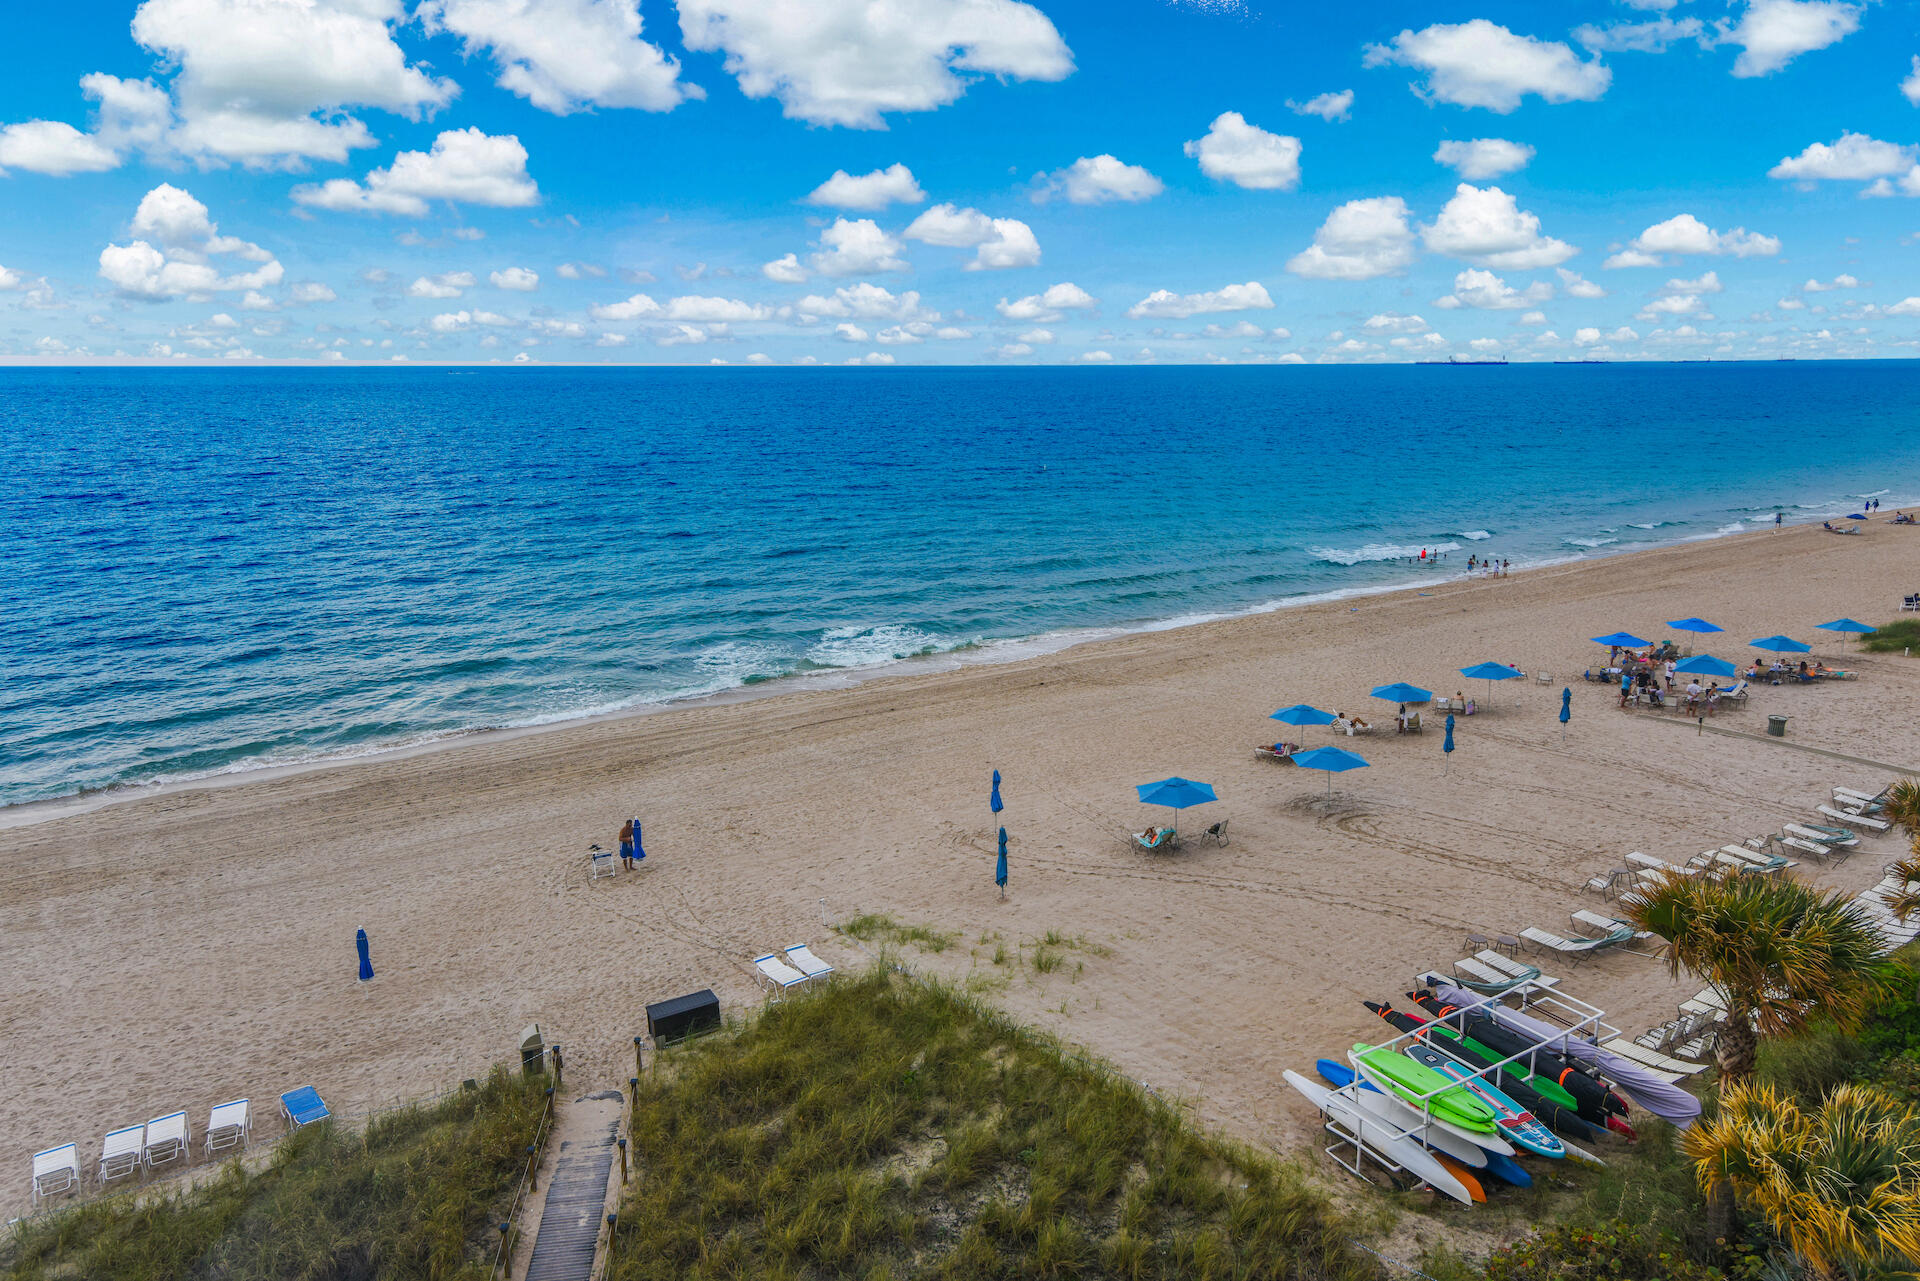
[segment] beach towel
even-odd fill
[[[1593,1064],[1616,1088],[1649,1113],[1662,1118],[1685,1130],[1701,1115],[1701,1101],[1687,1091],[1652,1074],[1648,1069],[1582,1038],[1533,1017],[1495,1003],[1480,1007],[1496,1022],[1517,1033],[1531,1037],[1567,1057]],[[1485,999],[1481,995],[1444,983],[1434,983],[1433,990],[1441,1002],[1464,1005]]]

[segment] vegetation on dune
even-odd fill
[[[1910,647],[1920,647],[1920,619],[1904,618],[1884,625],[1863,638],[1863,649],[1872,652],[1903,652]]]
[[[1375,1267],[1345,1245],[1346,1226],[1294,1168],[1198,1131],[1147,1091],[948,989],[876,971],[773,1006],[744,1028],[670,1051],[638,1092],[631,1137],[639,1171],[621,1211],[608,1281],[724,1278],[1086,1278],[1372,1277]]]
[[[208,1182],[170,1192],[113,1196],[77,1205],[22,1224],[0,1251],[0,1265],[9,1281],[175,1281],[318,1281],[432,1278],[447,1281],[483,1278],[498,1234],[495,1227],[521,1171],[545,1103],[545,1080],[497,1070],[478,1091],[461,1091],[432,1106],[405,1109],[378,1117],[362,1134],[335,1122],[300,1129],[277,1144],[269,1161],[257,1171],[233,1161]]]

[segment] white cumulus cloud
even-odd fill
[[[565,114],[597,106],[667,111],[686,99],[704,97],[702,88],[679,80],[679,64],[656,45],[643,39],[639,0],[424,0],[414,14],[429,33],[444,30],[461,38],[468,57],[488,51],[498,69],[498,85],[548,112]]]
[[[1354,90],[1348,90],[1322,93],[1299,103],[1290,98],[1285,103],[1295,114],[1317,116],[1329,122],[1348,119],[1354,99]]]
[[[1160,179],[1143,167],[1125,163],[1109,153],[1093,157],[1082,157],[1066,168],[1038,176],[1033,198],[1038,204],[1055,195],[1062,196],[1072,204],[1094,205],[1112,202],[1140,202],[1160,194],[1165,188]]]
[[[1027,322],[1056,322],[1069,310],[1091,310],[1097,306],[1097,300],[1078,286],[1070,282],[1062,282],[1052,286],[1041,293],[1010,301],[1003,297],[996,305],[997,312],[1006,319]]]
[[[1042,251],[1029,225],[1018,220],[991,217],[974,208],[960,209],[950,203],[931,207],[916,218],[902,233],[904,238],[945,247],[976,248],[976,257],[966,266],[969,271],[1033,266],[1039,263]]]
[[[904,291],[898,295],[868,281],[852,285],[838,288],[830,295],[807,295],[794,305],[794,310],[803,318],[831,317],[906,322],[936,321],[939,314],[922,308],[920,292]]]
[[[220,235],[206,206],[185,190],[163,183],[144,195],[129,226],[135,238],[125,245],[109,244],[98,256],[99,275],[126,297],[153,300],[181,297],[208,297],[215,293],[255,291],[280,284],[285,271],[271,253],[241,238]],[[253,270],[224,273],[213,259],[229,255],[257,265]]]
[[[1436,305],[1446,309],[1469,308],[1492,310],[1524,310],[1550,299],[1554,292],[1552,285],[1537,280],[1523,289],[1517,289],[1492,272],[1479,269],[1467,269],[1456,274],[1452,292],[1436,301]]]
[[[1633,240],[1626,249],[1611,256],[1604,265],[1609,267],[1658,266],[1664,254],[1731,255],[1735,257],[1772,256],[1779,253],[1781,246],[1779,239],[1737,227],[1723,233],[1714,230],[1692,214],[1681,214],[1649,227]]]
[[[883,129],[885,113],[932,110],[957,100],[974,78],[989,75],[1018,80],[1059,81],[1074,71],[1073,55],[1050,20],[1038,8],[1013,0],[679,0],[683,44],[692,51],[725,53],[725,67],[748,97],[779,99],[787,116],[814,124]]]
[[[803,283],[810,277],[807,269],[800,263],[796,254],[791,252],[778,259],[767,262],[761,268],[762,275],[768,279],[783,283],[796,284]]]
[[[1285,268],[1296,275],[1322,279],[1363,280],[1401,272],[1414,261],[1416,254],[1413,236],[1408,225],[1408,208],[1400,196],[1364,198],[1345,203],[1333,211],[1317,231],[1312,245],[1289,260]]]
[[[1230,181],[1244,188],[1260,190],[1288,190],[1299,184],[1301,145],[1299,138],[1275,134],[1249,123],[1238,111],[1226,111],[1214,119],[1205,137],[1184,144],[1185,155],[1197,158],[1202,173],[1217,180]]]
[[[491,272],[489,278],[493,286],[500,289],[521,292],[532,292],[538,288],[540,278],[537,272],[530,269],[518,267],[510,267],[503,270]]]
[[[1564,291],[1568,297],[1584,299],[1598,299],[1608,296],[1607,290],[1598,284],[1584,278],[1581,274],[1562,267],[1556,269]]]
[[[1389,43],[1367,46],[1363,61],[1369,68],[1396,63],[1426,73],[1423,96],[1461,106],[1486,108],[1502,114],[1514,111],[1528,93],[1551,103],[1597,100],[1606,92],[1612,73],[1597,61],[1582,60],[1568,45],[1519,35],[1484,18],[1460,24],[1436,24],[1418,31],[1404,30]]]
[[[1466,259],[1484,268],[1526,270],[1555,266],[1579,252],[1564,241],[1541,235],[1539,216],[1519,209],[1515,197],[1496,187],[1478,188],[1463,182],[1432,224],[1421,228],[1423,242],[1430,251]]]
[[[726,324],[770,319],[775,313],[771,307],[723,297],[701,296],[681,296],[670,300],[665,310],[666,319],[706,324]]]
[[[1576,41],[1592,52],[1633,52],[1660,53],[1681,40],[1694,39],[1709,47],[1712,42],[1701,19],[1690,17],[1678,19],[1663,17],[1634,23],[1586,24],[1575,28],[1571,33]]]
[[[591,318],[601,321],[620,322],[660,315],[662,309],[656,301],[644,293],[638,293],[616,303],[595,305],[588,308]]]
[[[1157,289],[1128,310],[1128,317],[1181,319],[1201,314],[1272,308],[1274,304],[1267,290],[1257,282],[1227,285],[1218,290],[1182,295]]]
[[[538,187],[526,171],[528,154],[516,135],[489,136],[476,127],[440,132],[429,152],[409,151],[398,153],[390,167],[369,172],[363,185],[345,177],[295,187],[290,195],[300,205],[337,211],[388,213],[417,217],[427,214],[429,201],[438,200],[505,208],[526,207],[539,203]]]
[[[416,278],[407,288],[407,296],[419,299],[447,299],[461,296],[465,291],[477,285],[477,280],[472,272],[458,271]]]
[[[78,173],[100,172],[114,168],[120,163],[120,155],[97,139],[64,122],[34,120],[0,127],[0,175],[11,169],[19,169],[50,176],[63,177]]]
[[[872,219],[838,219],[820,233],[819,250],[810,256],[813,270],[829,276],[844,276],[905,269],[907,264],[900,255],[904,247],[900,241],[884,231]]]
[[[890,166],[857,176],[838,169],[805,198],[811,205],[869,211],[878,211],[894,203],[915,204],[925,202],[926,194],[906,165],[897,162]]]
[[[1720,22],[1720,41],[1742,47],[1732,70],[1736,77],[1761,77],[1782,69],[1797,56],[1833,45],[1858,29],[1862,6],[1830,0],[1751,0],[1737,23]]]
[[[1533,146],[1495,138],[1483,138],[1470,140],[1447,140],[1440,144],[1433,157],[1436,162],[1454,168],[1462,178],[1472,181],[1486,180],[1519,170],[1527,165],[1536,153]]]

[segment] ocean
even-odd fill
[[[385,750],[491,728],[535,725],[751,689],[842,683],[899,665],[995,661],[1096,637],[1463,575],[1470,555],[1503,557],[1517,567],[1722,535],[1773,521],[1820,521],[1879,494],[1888,508],[1920,502],[1920,362],[1433,367],[801,369],[0,369],[0,803],[12,804]]]

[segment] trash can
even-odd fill
[[[1768,716],[1767,735],[1784,738],[1788,717],[1784,715],[1772,714]]]

